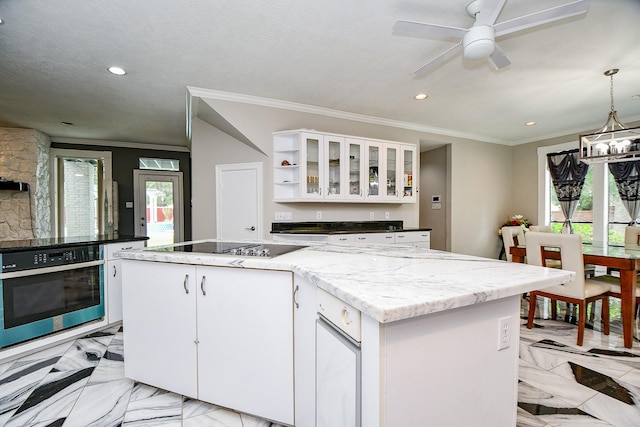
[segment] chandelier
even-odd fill
[[[605,76],[610,77],[610,103],[611,108],[606,123],[599,132],[579,136],[580,148],[580,161],[587,163],[598,163],[617,162],[635,160],[640,160],[640,127],[630,128],[626,128],[617,117],[617,113],[614,107],[613,93],[613,77],[620,69],[611,69],[604,72]]]

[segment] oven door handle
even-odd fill
[[[103,260],[96,260],[87,262],[57,266],[31,269],[13,272],[5,273],[0,273],[0,280],[31,276],[44,274],[65,271],[78,269],[101,265],[106,262]]]

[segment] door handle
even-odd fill
[[[255,231],[256,227],[255,229],[255,226],[252,226],[248,228],[244,228],[246,229],[244,230]]]

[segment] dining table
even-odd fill
[[[596,242],[583,242],[582,248],[584,263],[607,267],[609,269],[619,271],[620,277],[621,299],[621,316],[623,332],[623,340],[625,348],[632,348],[634,336],[634,321],[636,309],[636,289],[640,264],[640,245],[636,244],[615,245]],[[512,256],[512,262],[525,262],[526,252],[526,246],[514,246],[509,249]],[[561,254],[557,251],[548,251],[544,257],[551,259],[559,259]]]

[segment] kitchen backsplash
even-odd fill
[[[30,191],[20,191],[4,190],[0,191],[0,240],[11,240],[50,237],[52,232],[51,215],[50,164],[49,156],[50,150],[50,137],[36,130],[28,129],[0,127],[0,177],[12,181],[27,182],[30,186]]]

